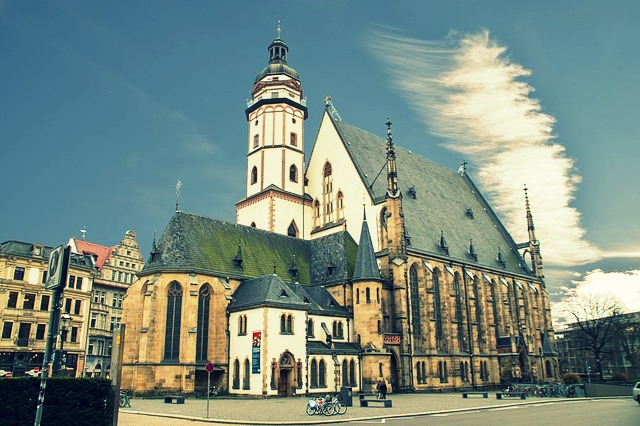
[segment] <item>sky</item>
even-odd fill
[[[268,63],[267,45],[275,38],[278,21],[289,50],[288,62],[300,75],[310,114],[304,131],[309,155],[328,95],[344,121],[384,138],[386,117],[392,119],[395,143],[457,171],[462,160],[517,243],[527,241],[523,188],[526,184],[556,319],[566,303],[584,293],[613,295],[628,312],[640,310],[640,226],[636,216],[640,208],[638,185],[640,66],[637,44],[640,38],[640,4],[636,1],[411,1],[283,0],[267,6],[264,2],[162,1],[34,1],[0,0],[0,166],[4,177],[0,182],[4,202],[0,212],[0,241],[14,240],[58,246],[85,229],[87,241],[108,246],[116,245],[130,228],[135,231],[146,260],[155,235],[161,235],[176,206],[176,182],[180,179],[179,209],[234,222],[236,202],[244,197],[247,125],[244,112],[256,74]]]

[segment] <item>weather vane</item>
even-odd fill
[[[281,30],[280,24],[280,20],[278,20],[277,33],[277,37],[279,40],[280,36]]]
[[[182,185],[182,183],[180,179],[179,178],[176,184],[176,211],[180,210],[179,209],[179,198]]]

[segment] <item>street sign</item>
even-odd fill
[[[68,263],[69,256],[65,253],[65,249],[64,245],[60,245],[51,252],[49,259],[47,278],[45,289],[52,290],[64,285],[63,280],[63,273],[66,268],[65,259]]]
[[[209,373],[213,372],[215,367],[213,363],[209,362],[207,362],[207,364],[205,366],[205,370]]]

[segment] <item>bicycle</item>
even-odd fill
[[[223,387],[219,387],[214,385],[215,386],[211,386],[209,390],[209,396],[219,396],[224,394],[225,393],[225,389]]]
[[[127,407],[131,408],[131,405],[129,397],[129,390],[122,390],[120,391],[119,402],[119,407],[124,408],[122,407]]]

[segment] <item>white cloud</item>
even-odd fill
[[[399,90],[422,118],[431,133],[442,138],[444,146],[469,158],[478,171],[475,178],[517,241],[528,241],[525,221],[523,185],[527,183],[537,236],[542,244],[542,252],[546,265],[567,266],[592,262],[602,256],[601,251],[585,239],[579,212],[570,205],[581,178],[575,169],[573,160],[567,156],[564,147],[557,143],[553,133],[554,117],[544,113],[538,100],[530,97],[534,89],[524,79],[532,72],[509,60],[506,49],[491,38],[488,31],[467,35],[452,33],[444,40],[434,41],[418,40],[387,31],[376,31],[371,39],[371,49],[386,65],[392,76],[392,85]]]
[[[589,297],[598,296],[604,298],[612,298],[617,299],[625,312],[633,312],[640,311],[640,270],[633,270],[617,272],[606,272],[600,269],[595,269],[586,273],[583,277],[571,281],[572,288],[567,289],[565,297],[559,302],[552,303],[552,311],[555,315],[554,322],[557,325],[573,321],[566,314],[566,309],[573,304],[577,303],[586,296]]]

